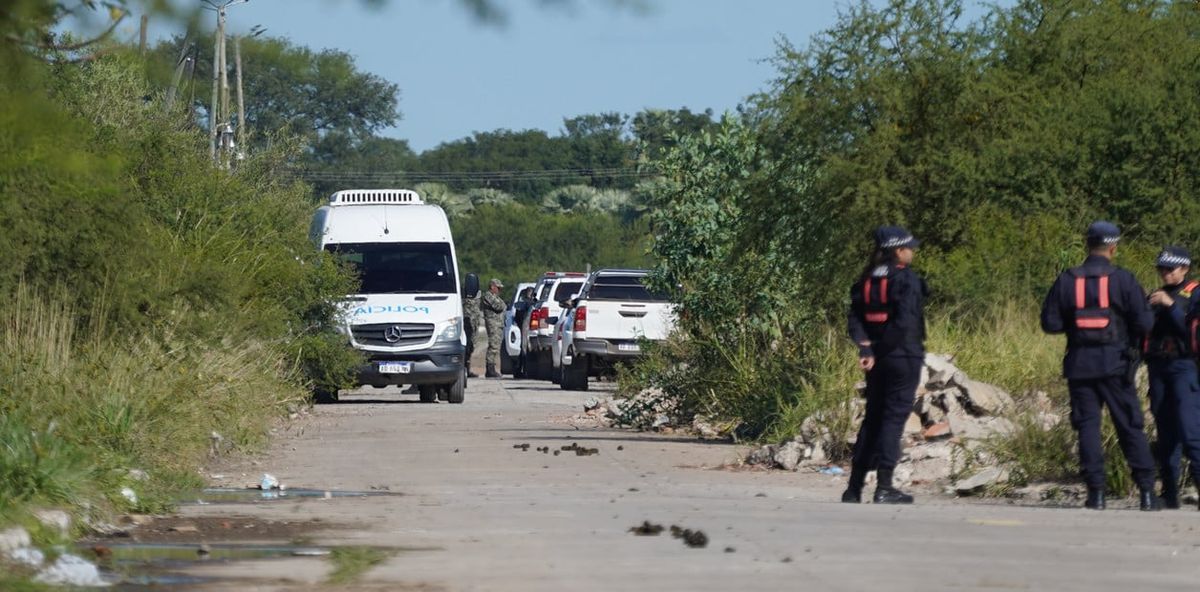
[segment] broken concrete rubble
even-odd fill
[[[953,363],[952,355],[927,354],[911,415],[906,422],[903,438],[907,447],[906,453],[894,475],[895,482],[901,486],[919,483],[947,482],[953,474],[957,450],[977,460],[984,459],[981,442],[995,435],[1011,433],[1014,424],[1000,415],[1016,406],[1011,396],[996,386],[971,379]],[[817,470],[829,462],[828,453],[832,450],[846,451],[855,438],[856,433],[834,434],[829,426],[846,424],[831,419],[851,414],[855,430],[865,411],[864,401],[857,397],[841,409],[811,415],[802,424],[795,440],[775,446],[765,446],[750,453],[745,463],[787,470],[808,469]],[[1007,471],[997,466],[995,471],[983,471],[955,485],[971,491],[1007,478]],[[974,485],[980,481],[987,481],[982,485]]]
[[[793,471],[797,469],[800,463],[805,458],[806,454],[811,455],[811,451],[804,444],[794,441],[790,441],[780,446],[773,456],[772,460],[776,466],[785,470]]]
[[[995,415],[1013,405],[1013,399],[1009,394],[992,385],[974,380],[967,380],[966,384],[962,385],[962,395],[960,395],[960,401],[967,410],[976,415]]]
[[[967,478],[955,482],[953,486],[954,491],[960,495],[969,495],[977,493],[989,486],[1008,479],[1008,471],[1001,467],[992,466],[984,469]]]

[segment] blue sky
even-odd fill
[[[608,111],[631,114],[647,108],[733,109],[747,95],[768,86],[775,70],[762,60],[773,55],[776,40],[783,35],[798,45],[834,23],[846,0],[645,0],[648,10],[622,8],[602,0],[577,0],[566,7],[529,0],[495,0],[508,11],[507,25],[482,25],[456,0],[389,0],[376,10],[357,0],[256,0],[230,8],[230,27],[237,32],[262,24],[272,36],[286,36],[298,44],[339,49],[353,54],[359,67],[399,85],[402,120],[383,135],[406,139],[417,152],[484,130],[537,128],[558,134],[563,117]],[[171,33],[161,29],[151,31],[152,38]]]

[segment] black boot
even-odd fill
[[[1154,492],[1153,487],[1145,489],[1141,489],[1139,499],[1140,503],[1139,506],[1141,511],[1160,511],[1162,508],[1157,497]]]
[[[479,376],[478,374],[472,371],[469,364],[466,367],[467,374],[468,378],[478,378]]]
[[[486,368],[486,374],[485,374],[487,378],[501,378],[501,373],[497,372],[493,364],[488,364]]]
[[[1103,510],[1106,508],[1105,493],[1104,489],[1100,488],[1095,488],[1089,487],[1087,491],[1087,498],[1085,502],[1085,507],[1094,510]]]
[[[878,504],[912,504],[914,500],[913,496],[905,493],[893,487],[893,470],[889,469],[878,469],[877,474],[878,482],[876,490],[873,497],[873,503]]]
[[[847,488],[842,495],[841,501],[844,503],[862,503],[862,489],[865,482],[866,470],[852,466]]]
[[[1180,509],[1179,487],[1177,483],[1169,483],[1164,481],[1161,498],[1162,498],[1162,508],[1172,510]]]

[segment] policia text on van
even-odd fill
[[[441,207],[424,204],[415,192],[407,190],[348,190],[336,192],[316,213],[309,233],[315,244],[352,266],[361,282],[357,293],[347,296],[341,307],[341,327],[351,346],[365,353],[368,361],[357,373],[358,384],[380,387],[391,385],[417,385],[423,402],[464,402],[467,377],[464,363],[466,340],[455,247],[446,216]],[[336,393],[320,392],[317,399],[336,400]]]

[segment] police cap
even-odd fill
[[[1086,234],[1087,241],[1091,245],[1112,245],[1119,242],[1121,233],[1119,228],[1113,223],[1106,221],[1097,221],[1089,225]]]
[[[1172,269],[1185,266],[1190,267],[1191,263],[1190,254],[1188,250],[1182,247],[1176,246],[1165,246],[1158,256],[1155,267]]]
[[[919,246],[920,241],[904,228],[897,226],[880,226],[874,232],[873,237],[877,249],[883,249],[912,248]]]

